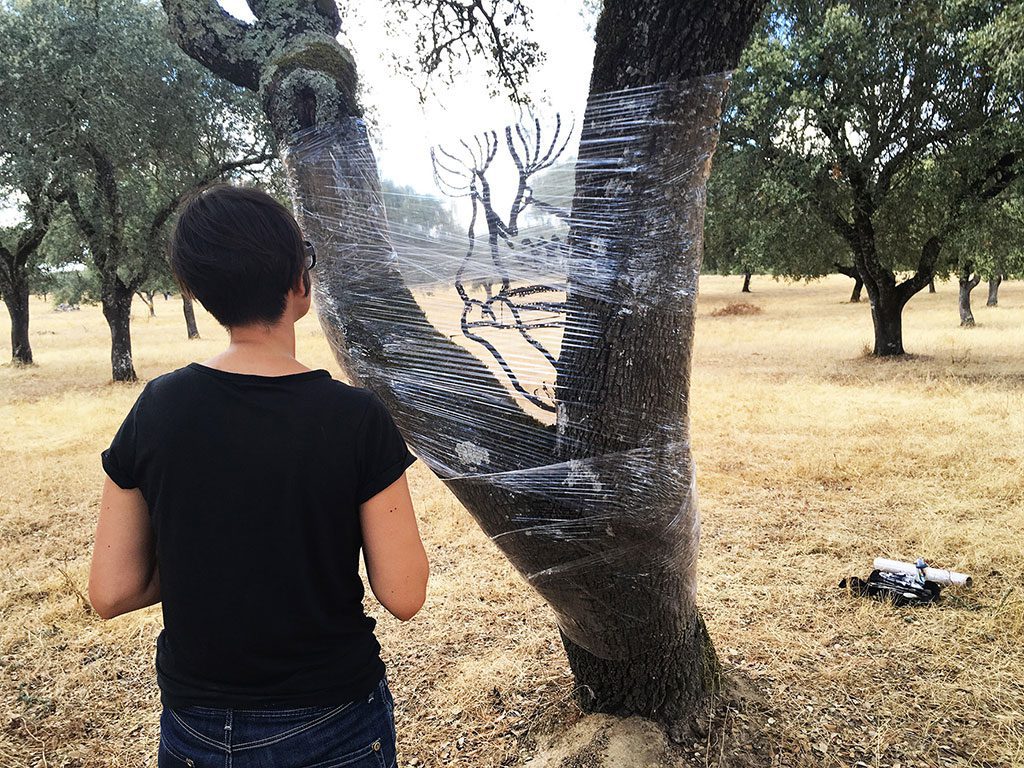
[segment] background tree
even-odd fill
[[[75,307],[82,303],[99,303],[101,296],[99,276],[95,269],[90,267],[89,255],[75,223],[66,207],[58,204],[46,236],[37,250],[37,274],[32,284],[32,292],[36,294],[43,293],[57,306],[64,304]]]
[[[25,184],[25,202],[19,206],[22,220],[19,224],[0,228],[0,298],[6,305],[11,320],[11,362],[18,365],[29,365],[34,363],[29,334],[29,297],[37,267],[36,253],[48,230],[55,205],[46,188]]]
[[[155,298],[159,295],[166,295],[179,289],[166,262],[162,263],[158,262],[150,276],[139,288],[137,294],[148,308],[150,318],[156,316]],[[161,270],[161,266],[166,267]]]
[[[201,338],[196,319],[193,301],[188,295],[182,293],[183,308],[183,312],[186,325],[187,338],[191,340]]]
[[[0,105],[0,206],[16,210],[19,221],[0,228],[0,297],[10,314],[12,363],[31,364],[33,359],[29,335],[29,293],[38,262],[37,252],[49,228],[55,212],[55,192],[54,157],[49,147],[37,143],[38,132],[32,115],[41,115],[44,122],[58,118],[57,114],[45,114],[45,105],[34,104],[34,95],[22,79],[26,63],[23,56],[24,46],[31,44],[5,4],[0,6]]]
[[[988,279],[988,291],[986,305],[990,307],[998,306],[998,291],[1003,279],[1002,273],[992,275]]]
[[[580,225],[569,230],[576,254],[598,254],[614,279],[603,296],[586,289],[596,263],[585,257],[572,260],[565,311],[567,341],[556,365],[557,430],[531,417],[483,363],[430,324],[400,276],[379,205],[380,183],[356,97],[357,76],[350,55],[335,39],[342,22],[332,4],[298,0],[250,3],[256,22],[239,23],[205,0],[165,0],[173,32],[185,50],[230,81],[259,91],[271,124],[282,141],[303,130],[319,129],[314,138],[295,136],[287,158],[303,228],[324,251],[324,268],[316,271],[318,305],[341,364],[355,380],[379,393],[419,452],[559,614],[564,645],[585,705],[590,710],[647,715],[682,731],[719,678],[716,657],[695,604],[695,555],[698,530],[688,432],[688,376],[695,311],[693,282],[700,266],[707,161],[714,148],[725,71],[733,67],[762,7],[756,0],[709,3],[669,0],[606,0],[598,26],[591,94],[638,88],[637,114],[651,118],[641,135],[600,122],[600,98],[584,118],[582,138],[573,215],[580,223],[616,211],[622,217],[604,238]],[[581,466],[602,479],[598,495],[559,494],[567,468]],[[411,389],[396,344],[423,361],[444,361]],[[503,33],[481,22],[467,32],[491,37],[479,50],[499,61]],[[639,231],[656,192],[667,215],[659,232]],[[544,537],[545,528],[574,522],[589,535]],[[636,169],[627,190],[611,191],[627,158]],[[499,479],[525,472],[529,482],[502,484]],[[663,287],[649,296],[635,293],[643,284]],[[462,5],[462,13],[478,14],[485,3]],[[579,642],[588,637],[600,639],[600,652]],[[379,311],[382,305],[400,312],[400,321]],[[588,343],[573,344],[569,331],[585,335]],[[439,26],[442,38],[465,28]],[[633,299],[644,311],[621,312]],[[680,172],[680,157],[693,163]]]
[[[1020,235],[1024,228],[1024,207],[1021,196],[1017,195],[998,200],[995,204],[978,207],[971,217],[970,226],[950,237],[950,257],[953,261],[955,274],[959,284],[958,303],[961,327],[974,327],[975,321],[971,305],[971,292],[987,277],[989,281],[988,306],[996,306],[998,302],[998,288],[1004,276],[1016,276],[1024,272],[1024,242]]]
[[[82,304],[94,304],[100,302],[101,290],[101,280],[95,269],[88,265],[76,264],[71,264],[53,269],[50,273],[50,291],[53,303],[56,307],[77,308]]]
[[[818,220],[845,243],[871,300],[876,355],[903,354],[902,309],[910,298],[932,281],[942,250],[970,221],[978,207],[992,203],[1018,181],[1022,172],[1021,81],[996,77],[995,49],[986,49],[974,39],[1004,15],[1011,4],[981,0],[924,0],[912,4],[883,0],[822,3],[794,0],[775,4],[764,29],[748,49],[736,77],[723,134],[731,145],[757,155],[757,171],[785,189],[779,200],[800,199]],[[913,273],[901,282],[897,274],[908,270]]]
[[[745,276],[745,288],[749,287],[746,276],[750,274],[766,274],[794,279],[812,279],[836,272],[856,278],[852,301],[859,300],[859,275],[853,267],[848,247],[836,233],[819,219],[805,193],[771,174],[754,148],[733,141],[728,128],[738,118],[735,105],[727,102],[722,143],[716,153],[708,190],[705,271],[720,274],[740,274]]]
[[[112,374],[115,381],[135,380],[130,333],[130,314],[133,295],[164,269],[165,225],[182,199],[193,189],[237,171],[265,163],[271,156],[268,135],[257,120],[258,106],[249,95],[212,76],[186,59],[166,37],[159,8],[136,0],[100,0],[86,5],[68,0],[28,0],[4,9],[21,42],[13,76],[32,101],[22,110],[21,123],[32,123],[36,146],[44,147],[53,158],[60,200],[65,203],[101,283],[101,304],[112,335]]]

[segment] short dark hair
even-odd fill
[[[281,203],[258,188],[218,184],[196,192],[183,204],[170,239],[169,260],[172,272],[184,293],[197,300],[225,327],[277,322],[285,311],[287,294],[302,277],[308,294],[309,287],[303,236],[293,216]]]

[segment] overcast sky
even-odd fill
[[[424,192],[437,192],[432,177],[430,147],[436,143],[448,144],[487,129],[499,129],[516,119],[517,112],[506,99],[490,99],[483,65],[471,65],[459,75],[457,88],[438,87],[438,94],[421,107],[415,86],[394,71],[394,54],[411,52],[416,30],[397,40],[388,37],[384,29],[384,0],[365,0],[344,3],[342,42],[352,50],[359,71],[364,104],[373,116],[377,131],[375,138],[381,175]],[[550,118],[556,110],[566,114],[581,114],[588,88],[594,45],[587,18],[582,15],[582,0],[526,0],[533,11],[533,35],[547,59],[532,75],[527,89],[540,116]],[[252,19],[244,0],[219,0],[227,11],[243,19]]]
[[[430,148],[434,144],[450,145],[486,129],[500,129],[516,119],[517,112],[507,100],[488,97],[488,84],[482,65],[471,65],[458,76],[457,87],[443,87],[422,106],[414,85],[395,72],[394,54],[411,52],[416,30],[398,39],[389,38],[384,29],[384,0],[349,0],[343,13],[343,42],[351,49],[359,70],[364,105],[372,115],[376,126],[375,143],[382,175],[400,184],[407,184],[426,194],[438,194],[432,175]],[[580,0],[526,0],[533,11],[533,35],[547,58],[533,73],[526,90],[536,105],[537,115],[550,121],[556,111],[565,116],[581,116],[588,88],[594,44]],[[242,20],[253,19],[245,0],[218,0],[225,9]],[[0,225],[13,222],[17,214],[0,206]],[[509,171],[497,165],[494,178],[500,188]],[[574,143],[570,143],[566,155],[574,153]]]

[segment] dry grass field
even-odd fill
[[[763,697],[756,706],[731,708],[706,741],[685,745],[687,762],[729,766],[751,749],[732,739],[735,727],[760,732],[757,761],[780,766],[1024,766],[1024,284],[1004,284],[999,308],[976,307],[977,329],[958,328],[955,285],[913,298],[904,318],[908,360],[875,361],[863,353],[871,338],[868,306],[845,304],[851,284],[845,277],[794,286],[755,277],[753,295],[739,294],[740,278],[703,279],[692,391],[694,444],[704,524],[699,592],[701,604],[730,680]],[[35,301],[31,335],[38,365],[26,370],[0,366],[0,768],[156,765],[158,699],[151,657],[161,618],[158,607],[102,623],[83,598],[102,473],[98,457],[142,386],[109,384],[109,338],[98,307],[63,313]],[[538,736],[579,719],[571,699],[572,683],[549,612],[442,486],[418,463],[411,477],[433,570],[429,601],[416,620],[402,625],[374,608],[398,705],[401,766],[517,766],[532,754]],[[867,574],[875,556],[917,558],[974,575],[974,591],[948,590],[941,605],[905,610],[848,596],[836,587],[842,576]],[[226,338],[210,317],[200,312],[201,341],[187,342],[178,301],[157,299],[155,319],[137,302],[133,327],[137,369],[143,380],[214,353]],[[338,372],[313,317],[300,324],[300,359]],[[720,310],[743,300],[762,311],[740,314]],[[0,337],[8,338],[6,313],[1,314]]]

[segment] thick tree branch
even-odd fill
[[[102,270],[105,265],[106,253],[102,239],[101,231],[96,227],[92,218],[86,214],[82,207],[76,186],[73,182],[66,182],[58,196],[58,200],[66,203],[78,229],[85,238],[97,267]]]
[[[187,54],[213,71],[236,85],[255,91],[259,88],[261,61],[264,55],[252,27],[232,17],[214,0],[161,0],[169,19],[172,38]]]
[[[124,214],[122,209],[114,164],[107,155],[94,144],[88,143],[85,148],[93,162],[95,190],[93,200],[93,211],[98,214],[101,204],[105,211],[103,217],[105,224],[104,230],[106,234],[104,246],[107,253],[117,254],[123,242],[124,230]]]
[[[649,84],[670,77],[678,80],[734,70],[749,34],[736,34],[736,30],[751,30],[760,16],[765,4],[763,0],[708,2],[664,2],[660,0],[606,0],[594,35],[603,42],[596,53],[591,83],[591,93]],[[630,30],[644,30],[643,44],[638,46],[638,37]]]
[[[860,279],[860,275],[856,267],[846,266],[835,261],[834,266],[836,272],[852,279]]]
[[[937,236],[932,236],[923,244],[915,274],[897,286],[898,297],[905,304],[914,295],[928,285],[935,275],[935,270],[942,247],[942,240]]]
[[[12,252],[0,242],[0,300],[8,295],[12,289],[14,281],[14,258]]]
[[[1009,151],[1004,154],[993,163],[975,185],[973,190],[981,200],[989,200],[999,195],[1015,181],[1024,174],[1024,157],[1020,151]]]

